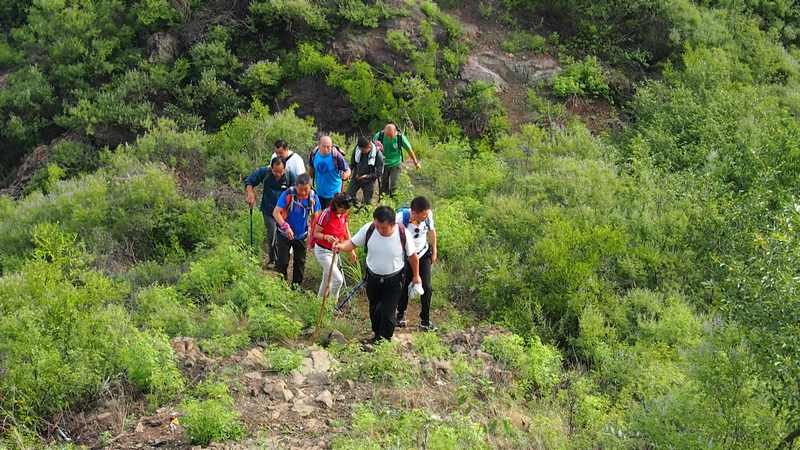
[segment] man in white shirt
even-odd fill
[[[275,151],[271,156],[270,161],[275,158],[278,157],[284,162],[286,171],[294,180],[301,174],[306,173],[305,164],[302,157],[294,152],[289,150],[287,142],[282,139],[275,142]]]
[[[427,331],[434,331],[435,327],[430,319],[430,309],[432,294],[431,272],[432,266],[437,261],[437,241],[430,201],[426,197],[418,196],[411,201],[410,208],[400,208],[397,213],[396,220],[397,224],[405,228],[406,234],[414,243],[419,261],[419,271],[424,292],[421,296],[420,329]],[[400,327],[405,327],[407,323],[405,316],[409,298],[409,289],[404,289],[399,300],[396,323]],[[406,265],[406,278],[410,277],[410,267]]]
[[[394,332],[397,306],[403,290],[408,287],[405,275],[406,258],[408,258],[413,283],[417,285],[422,283],[419,273],[419,261],[413,241],[406,238],[404,229],[396,224],[396,215],[394,210],[387,206],[378,206],[373,213],[373,222],[366,224],[349,240],[337,244],[336,249],[340,252],[350,252],[356,247],[366,247],[367,252],[366,265],[366,289],[369,302],[370,319],[374,335],[372,343],[382,339],[391,340]]]

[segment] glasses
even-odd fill
[[[418,227],[414,229],[414,237],[415,239],[419,237],[420,233],[420,228]]]

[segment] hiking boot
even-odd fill
[[[401,328],[405,328],[407,325],[407,321],[404,316],[404,314],[398,313],[396,319],[396,326]]]
[[[438,330],[438,329],[432,322],[428,322],[430,323],[424,324],[424,323],[420,325],[420,329],[423,331],[428,331],[433,332]]]

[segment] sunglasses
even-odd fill
[[[419,237],[420,233],[420,228],[418,227],[417,226],[414,230],[414,237],[415,239]]]

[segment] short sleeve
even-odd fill
[[[403,214],[402,212],[398,212],[396,215],[396,224],[403,226]]]
[[[341,167],[343,167],[342,171],[345,171],[350,170],[348,163],[344,157],[342,153],[337,153],[337,159],[340,160]]]
[[[434,230],[435,230],[434,219],[433,215],[433,211],[431,210],[429,213],[428,218],[427,220],[429,225],[429,229]]]
[[[357,233],[351,238],[351,242],[356,246],[363,247],[366,243],[366,235],[371,223],[367,223],[359,229]]]
[[[414,240],[411,236],[406,233],[406,256],[409,257],[417,253],[416,245],[414,244]]]
[[[288,190],[287,190],[283,192],[282,192],[278,199],[276,203],[276,206],[284,209],[287,207],[287,196]]]
[[[409,140],[408,139],[405,135],[406,134],[401,134],[401,139],[400,146],[406,150],[409,151],[413,150]]]

